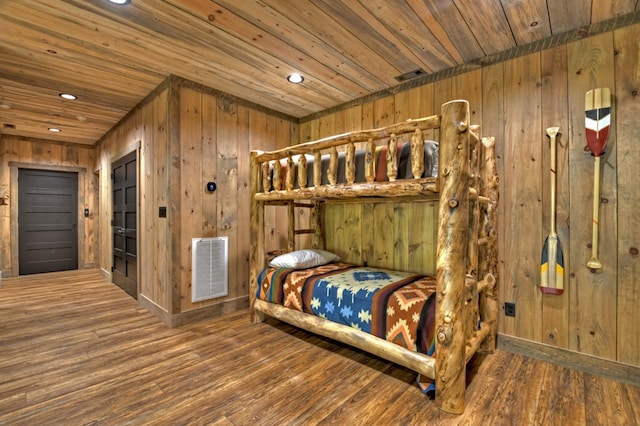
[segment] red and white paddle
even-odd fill
[[[594,158],[594,184],[593,215],[592,238],[592,251],[591,258],[587,263],[587,267],[594,270],[599,270],[603,268],[598,256],[599,203],[600,195],[600,158],[604,151],[608,140],[611,118],[611,97],[609,88],[596,88],[588,91],[585,96],[585,126],[587,142],[590,150]]]

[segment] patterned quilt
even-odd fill
[[[257,298],[317,316],[364,331],[409,349],[432,355],[434,347],[434,327],[436,278],[402,272],[366,267],[361,267],[343,263],[332,263],[322,266],[299,270],[283,268],[268,268],[262,271],[258,278]]]

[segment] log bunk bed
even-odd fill
[[[442,104],[441,114],[400,123],[377,129],[351,132],[270,152],[252,151],[251,156],[251,194],[250,313],[253,322],[262,322],[267,315],[314,333],[340,341],[410,369],[435,381],[435,404],[444,411],[459,414],[465,410],[466,364],[476,352],[491,353],[495,351],[497,319],[497,219],[498,181],[493,138],[480,138],[478,127],[469,124],[469,103],[463,99]],[[400,200],[425,199],[438,203],[437,247],[434,315],[431,338],[436,352],[431,356],[349,326],[263,300],[259,296],[265,268],[274,255],[296,250],[296,235],[312,233],[313,248],[323,249],[323,204],[334,200],[367,201],[389,198]],[[265,208],[269,205],[288,206],[288,247],[277,253],[267,253],[265,246]],[[424,177],[423,132],[430,129],[439,129],[437,177]],[[411,178],[397,179],[397,144],[404,137],[411,149]],[[295,229],[295,208],[308,205],[312,209],[310,229]],[[382,145],[386,148],[386,178],[380,179],[375,173],[375,156]],[[358,161],[365,171],[356,171],[356,142],[365,145],[363,160]],[[337,175],[339,151],[345,162],[343,184]],[[328,163],[327,171],[323,171],[322,163],[325,158]],[[365,177],[363,182],[355,181],[358,174]],[[314,174],[309,186],[308,173]]]

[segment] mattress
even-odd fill
[[[410,350],[432,355],[435,347],[434,336],[435,301],[436,281],[434,277],[376,268],[357,266],[340,262],[304,269],[266,268],[258,276],[257,298],[351,327],[399,345]]]

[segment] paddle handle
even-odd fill
[[[557,159],[556,138],[559,128],[557,127],[547,128],[547,133],[550,137],[550,178],[551,182],[550,195],[550,232],[553,236],[557,235],[556,228],[556,178],[557,174],[556,172],[557,166],[556,168]]]
[[[587,267],[591,269],[598,270],[602,269],[602,265],[598,257],[599,231],[599,212],[600,190],[600,157],[594,157],[594,184],[593,191],[594,195],[593,200],[593,212],[592,235],[592,245],[591,249],[592,251],[591,258],[587,263]]]

